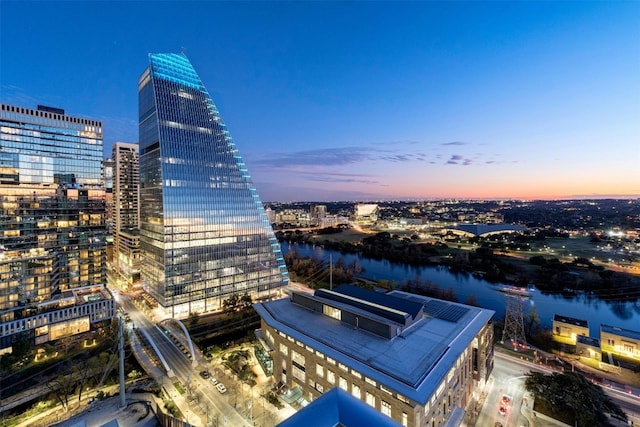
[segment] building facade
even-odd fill
[[[602,351],[615,354],[638,361],[640,361],[640,331],[630,330],[609,325],[601,324],[600,327],[600,343]]]
[[[140,220],[141,275],[143,288],[173,317],[182,318],[190,314],[214,311],[221,307],[223,300],[234,294],[248,293],[254,298],[268,298],[276,294],[289,280],[280,248],[248,171],[209,94],[186,56],[181,54],[149,54],[150,65],[139,79],[140,201],[142,208]]]
[[[113,257],[112,265],[123,285],[130,287],[140,283],[140,250],[139,227],[140,208],[139,199],[139,168],[138,145],[121,142],[117,142],[112,146],[113,172]]]
[[[553,323],[553,329],[552,336],[555,341],[564,343],[566,344],[575,345],[577,341],[577,337],[581,335],[589,337],[589,330],[588,321],[586,320],[574,318],[557,314],[554,314]]]
[[[404,426],[441,426],[461,420],[465,409],[486,383],[493,368],[493,311],[395,291],[383,294],[344,285],[334,290],[316,290],[314,294],[292,291],[290,298],[255,304],[256,311],[261,315],[261,336],[272,356],[275,380],[290,391],[296,389],[302,404],[313,401],[332,388],[339,387]]]
[[[106,278],[105,259],[105,191],[102,174],[102,122],[68,115],[62,109],[40,106],[36,109],[1,104],[0,119],[0,349],[9,349],[14,341],[26,335],[39,343],[87,330],[93,322],[110,319],[115,313],[114,301],[104,287]]]

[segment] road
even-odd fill
[[[136,328],[144,329],[149,335],[156,345],[169,366],[173,371],[174,376],[170,378],[165,376],[155,379],[167,390],[176,390],[171,385],[178,380],[186,390],[191,390],[191,394],[199,396],[199,406],[204,409],[205,416],[209,418],[206,422],[211,422],[218,416],[218,426],[253,426],[228,402],[231,398],[231,393],[221,394],[210,381],[201,378],[197,370],[192,367],[191,360],[172,342],[168,336],[160,331],[153,322],[148,319],[126,295],[119,294],[118,301],[129,315]],[[187,422],[195,420],[195,414],[191,410],[191,406],[186,401],[189,397],[188,392],[183,396],[178,396],[176,391],[172,391],[172,397],[186,418]]]
[[[493,426],[497,421],[506,426],[526,426],[531,424],[521,411],[523,404],[526,408],[531,403],[525,399],[526,395],[524,386],[525,374],[533,370],[547,374],[557,372],[545,366],[535,364],[497,352],[495,352],[494,367],[490,380],[489,389],[481,411],[475,423],[476,426]],[[629,420],[634,422],[634,425],[640,425],[640,397],[619,391],[603,387],[604,392],[627,413]],[[499,411],[502,398],[505,395],[509,397],[509,403],[506,407],[506,415],[501,415]],[[538,419],[535,426],[552,426],[556,424]]]

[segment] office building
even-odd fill
[[[122,286],[129,287],[140,283],[140,255],[139,222],[140,211],[139,198],[139,172],[138,145],[116,141],[112,148],[113,170],[113,203],[112,207],[113,217],[113,257],[112,266],[115,270]]]
[[[16,340],[26,337],[34,339],[36,344],[89,330],[92,324],[109,319],[116,313],[111,294],[105,289],[105,190],[102,175],[102,122],[68,115],[62,109],[40,106],[36,109],[1,104],[0,114],[0,349],[8,351]]]
[[[141,272],[142,286],[172,317],[183,318],[190,314],[214,311],[221,307],[223,301],[232,295],[249,293],[253,298],[270,298],[289,280],[280,248],[248,171],[214,103],[188,59],[182,54],[150,54],[148,67],[139,79],[140,202],[142,207],[140,222]]]
[[[480,394],[493,368],[493,311],[397,291],[383,294],[343,284],[334,290],[319,289],[312,293],[292,291],[289,298],[253,304],[261,319],[261,339],[272,356],[275,382],[283,385],[289,395],[295,395],[303,406],[337,386],[404,426],[433,426],[456,425],[463,417],[465,408]]]

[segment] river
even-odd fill
[[[505,294],[499,291],[498,287],[507,284],[494,284],[468,273],[451,272],[447,266],[416,266],[394,263],[384,260],[377,260],[363,257],[358,254],[348,254],[307,244],[290,244],[284,241],[281,245],[283,253],[287,253],[291,247],[296,246],[301,256],[313,256],[328,261],[331,257],[334,263],[341,257],[347,264],[357,259],[364,269],[362,276],[372,280],[385,280],[394,281],[400,285],[407,280],[419,278],[423,281],[430,281],[441,288],[454,290],[459,302],[464,302],[468,295],[474,295],[480,306],[496,311],[495,319],[503,318],[505,313]],[[591,337],[600,338],[600,323],[633,330],[640,331],[640,301],[605,301],[585,293],[569,296],[543,293],[534,289],[529,299],[525,301],[525,312],[530,307],[535,307],[542,325],[550,328],[555,314],[588,320]]]

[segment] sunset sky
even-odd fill
[[[148,52],[186,52],[216,104],[264,201],[298,201],[448,198],[543,198],[640,197],[640,1],[354,2],[114,2],[35,2],[1,1],[0,6],[0,102],[34,108],[40,103],[65,109],[68,114],[103,120],[106,156],[115,141],[137,142],[137,79],[148,64]]]

